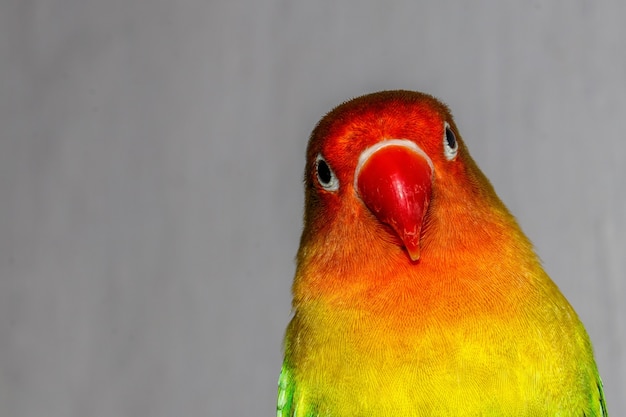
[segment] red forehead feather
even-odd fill
[[[441,139],[443,132],[443,122],[447,121],[452,124],[451,116],[446,106],[430,95],[410,91],[398,90],[396,91],[385,91],[362,96],[339,105],[331,111],[321,120],[312,133],[307,152],[308,162],[314,161],[318,153],[322,153],[330,162],[334,162],[337,169],[353,170],[359,155],[364,149],[383,139],[402,138],[414,140],[429,156],[441,151]]]

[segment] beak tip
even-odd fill
[[[397,230],[398,235],[399,235],[406,250],[409,256],[413,262],[417,262],[419,259],[421,254],[420,241],[420,227],[416,225],[415,229],[410,232],[406,230],[401,231]]]
[[[412,248],[406,248],[408,254],[411,260],[411,261],[416,262],[420,259],[420,254],[421,256],[419,245]]]

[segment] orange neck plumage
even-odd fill
[[[436,193],[425,221],[422,243],[422,257],[416,262],[411,261],[390,229],[379,223],[356,199],[354,204],[341,207],[332,222],[320,221],[312,235],[305,229],[298,258],[299,265],[294,285],[294,305],[299,306],[315,300],[337,307],[368,310],[374,308],[386,310],[385,304],[392,305],[406,303],[405,308],[394,308],[387,311],[422,310],[436,303],[441,306],[455,305],[488,313],[490,306],[499,312],[508,310],[490,300],[490,289],[497,284],[497,292],[523,291],[533,287],[521,286],[514,282],[489,282],[493,276],[500,276],[495,269],[505,270],[515,263],[517,269],[525,263],[528,271],[541,270],[530,244],[506,209],[499,201],[483,206],[475,206],[471,202],[481,200],[467,198],[466,205],[458,194],[469,191],[453,190],[456,194],[454,201],[461,200],[462,204],[448,202],[451,196],[440,192]],[[524,298],[522,293],[512,295],[512,299]],[[437,211],[446,209],[446,216],[437,215]]]

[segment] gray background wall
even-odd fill
[[[535,243],[548,271],[578,311],[593,338],[612,416],[626,413],[624,389],[626,374],[626,256],[626,53],[626,3],[619,1],[432,2],[402,1],[278,1],[6,0],[0,3],[0,415],[5,416],[273,416],[283,331],[289,318],[290,290],[302,214],[301,174],[307,137],[317,120],[331,107],[351,97],[380,89],[405,88],[427,91],[447,101],[474,156]]]

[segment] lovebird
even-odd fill
[[[543,268],[530,242],[469,154],[447,106],[428,94],[403,90],[378,92],[349,100],[330,111],[313,130],[306,150],[304,223],[293,282],[293,316],[286,331],[283,363],[278,385],[277,416],[315,417],[396,416],[608,416],[604,395],[590,340],[576,313]]]

